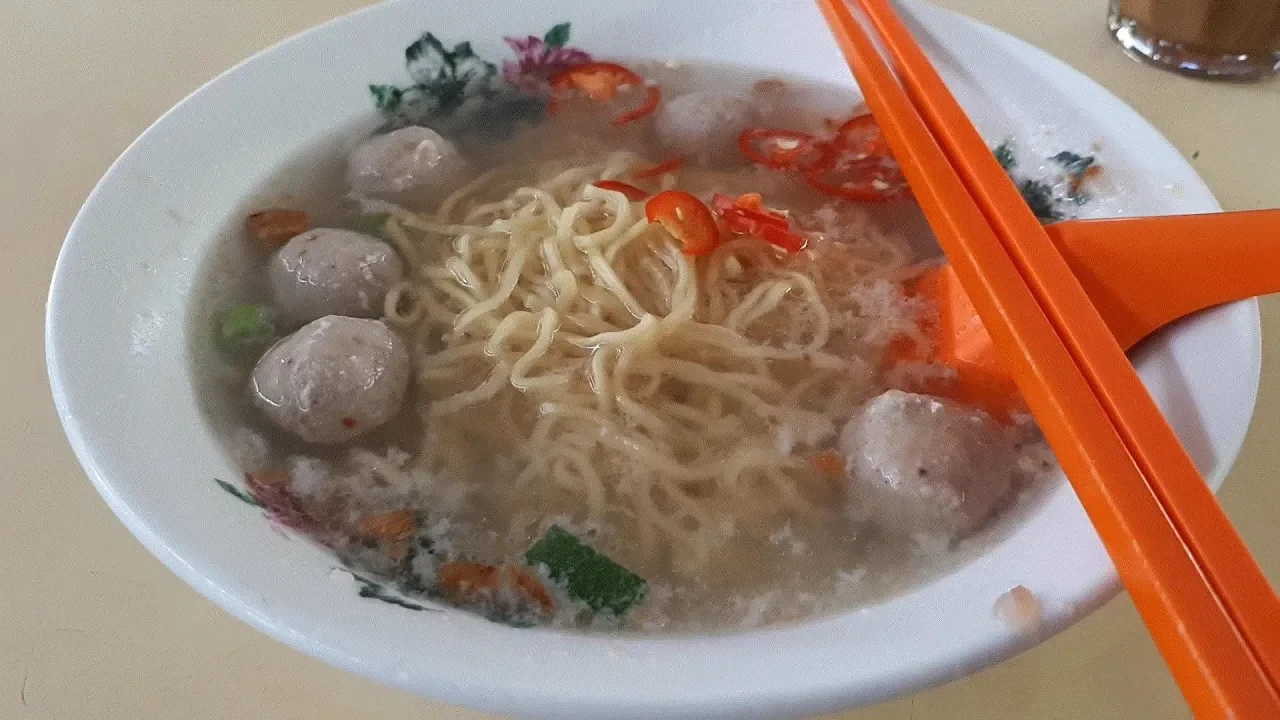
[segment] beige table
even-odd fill
[[[46,285],[63,235],[83,199],[114,157],[157,116],[209,77],[279,39],[367,3],[360,0],[125,0],[115,3],[80,0],[16,0],[0,4],[0,211],[7,229],[0,237],[6,262],[0,276],[0,330],[6,342],[0,396],[0,436],[9,442],[0,463],[4,487],[0,515],[0,719],[303,718],[479,718],[473,713],[434,704],[348,675],[286,648],[227,615],[180,582],[134,540],[104,505],[76,464],[55,418],[44,373],[42,324]],[[1280,205],[1280,81],[1257,86],[1222,86],[1184,80],[1126,61],[1101,32],[1105,0],[945,0],[951,6],[1045,48],[1095,78],[1144,114],[1189,157],[1229,210]],[[1074,628],[1018,658],[957,683],[878,707],[839,715],[849,720],[972,718],[1056,719],[1177,718],[1189,715],[1127,598],[1120,598]],[[1222,499],[1273,580],[1280,580],[1280,488],[1271,469],[1280,465],[1280,364],[1274,339],[1280,336],[1280,302],[1266,301],[1262,309],[1268,344],[1262,391],[1250,436]]]

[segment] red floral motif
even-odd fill
[[[571,67],[593,61],[587,52],[565,46],[550,45],[542,38],[530,35],[523,38],[504,36],[504,40],[516,55],[516,60],[505,60],[502,65],[503,77],[506,83],[527,93],[537,95],[547,94],[549,90],[548,77]]]

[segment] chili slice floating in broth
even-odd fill
[[[642,200],[648,197],[648,193],[642,189],[624,182],[613,180],[602,180],[594,183],[595,186],[601,189],[619,192],[632,201],[637,201]]]
[[[832,197],[864,202],[878,202],[900,197],[907,189],[907,183],[891,153],[876,122],[869,113],[852,117],[834,128],[832,138],[824,140],[807,133],[775,128],[749,128],[739,135],[739,147],[744,156],[758,164],[778,170],[803,173],[806,180],[812,187]]]
[[[719,229],[711,212],[697,197],[685,191],[669,190],[658,193],[646,203],[646,216],[649,221],[662,225],[681,245],[684,253],[690,255],[700,255],[712,251],[719,242]]]
[[[797,252],[805,247],[806,241],[801,234],[791,231],[789,218],[786,214],[764,207],[761,196],[757,193],[746,193],[733,200],[723,194],[716,194],[713,198],[713,206],[720,215],[727,230],[732,233],[755,235],[769,243],[790,252]]]
[[[640,75],[618,64],[609,62],[590,62],[561,71],[549,78],[553,96],[549,111],[556,112],[559,101],[575,90],[597,102],[608,102],[613,100],[621,88],[642,86],[646,83]],[[639,106],[616,117],[610,122],[615,126],[625,125],[653,113],[661,102],[661,90],[655,86],[650,86],[646,88],[644,102]]]
[[[851,118],[838,127],[834,138],[824,145],[821,160],[806,173],[806,179],[811,186],[830,196],[864,202],[875,202],[889,200],[899,197],[907,190],[907,184],[899,166],[891,154],[878,125],[869,113]]]
[[[639,180],[657,177],[677,170],[683,165],[684,161],[683,156],[678,155],[667,159],[649,168],[633,173],[632,178]]]
[[[572,67],[553,75],[550,80],[551,89],[560,95],[572,90],[580,91],[588,97],[598,102],[607,102],[616,97],[618,90],[623,87],[643,84],[643,78],[634,72],[618,64],[609,62],[591,62]]]
[[[806,174],[806,179],[811,186],[829,196],[864,202],[876,202],[892,200],[902,196],[909,187],[895,160],[890,157],[871,156],[859,159],[846,153],[835,153],[827,158],[816,168]]]
[[[656,86],[647,86],[644,104],[632,110],[625,112],[614,119],[611,124],[615,126],[621,126],[650,115],[656,110],[661,100],[661,90]]]
[[[748,128],[739,135],[738,144],[743,155],[754,162],[774,169],[803,171],[821,158],[821,146],[817,139],[808,133],[775,128]]]

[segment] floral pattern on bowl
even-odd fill
[[[516,55],[515,59],[502,60],[501,75],[496,64],[477,56],[470,41],[457,42],[450,48],[433,33],[427,32],[405,49],[405,68],[413,83],[406,86],[391,84],[369,84],[375,107],[386,119],[388,130],[409,125],[463,120],[501,133],[517,121],[537,121],[546,111],[550,93],[549,79],[557,73],[592,61],[592,56],[583,50],[568,46],[572,24],[565,22],[554,26],[541,36],[503,37],[504,41]]]
[[[331,540],[317,521],[300,508],[296,500],[286,491],[263,482],[255,474],[249,473],[245,477],[246,490],[224,480],[214,478],[218,487],[247,505],[262,509],[268,520],[282,527],[302,533],[305,537],[326,547],[332,547]],[[388,578],[371,578],[366,572],[345,566],[338,568],[350,574],[358,585],[358,595],[363,598],[373,599],[413,611],[440,612],[439,608],[429,607],[409,599],[410,596],[422,594],[424,590],[410,570],[416,548],[410,546],[399,564],[401,571]]]

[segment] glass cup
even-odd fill
[[[1117,40],[1130,55],[1177,72],[1200,77],[1232,79],[1252,79],[1280,72],[1280,0],[1111,0],[1108,25]]]

